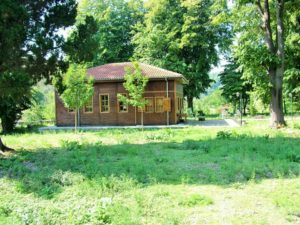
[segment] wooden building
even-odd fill
[[[126,105],[118,101],[117,94],[128,94],[123,85],[125,72],[125,68],[129,66],[133,67],[132,63],[127,62],[123,63],[112,63],[88,69],[88,75],[94,76],[94,94],[89,104],[84,107],[79,114],[79,124],[83,126],[110,125],[137,125],[141,124],[141,112],[134,107]],[[183,85],[188,82],[183,75],[153,66],[141,63],[139,63],[142,73],[146,76],[150,78],[146,88],[144,96],[148,103],[145,107],[143,115],[144,125],[165,125],[178,123],[183,114]],[[56,108],[56,126],[74,126],[74,111],[65,108],[60,98],[57,93],[55,98]]]

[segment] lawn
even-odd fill
[[[0,224],[151,224],[155,225],[162,224],[300,224],[300,123],[296,124],[291,128],[276,130],[269,129],[263,124],[251,123],[242,128],[227,129],[215,128],[196,128],[149,130],[142,131],[133,129],[123,130],[108,130],[75,134],[69,132],[29,133],[9,135],[2,137],[6,144],[16,149],[18,154],[0,157]]]

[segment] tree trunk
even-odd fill
[[[283,99],[283,109],[285,116],[288,112],[287,111],[286,101],[287,100]]]
[[[276,13],[277,31],[276,35],[277,45],[277,50],[276,54],[281,63],[276,65],[276,71],[271,71],[270,75],[272,87],[271,88],[271,126],[276,127],[285,126],[284,116],[283,109],[283,93],[282,89],[283,85],[284,63],[284,41],[283,28],[284,30],[283,20],[284,0],[278,0],[277,4]]]
[[[276,71],[270,71],[270,76],[272,86],[271,89],[271,107],[270,105],[271,113],[271,126],[273,127],[277,127],[284,126],[285,124],[283,109],[283,99],[282,95],[283,71],[281,68],[277,68]]]
[[[77,123],[78,117],[78,109],[75,109],[75,125],[74,123],[75,129],[75,134],[77,131],[77,125],[78,121]]]
[[[248,99],[247,98],[243,100],[243,115],[246,116],[246,110],[248,103]]]
[[[188,107],[189,108],[193,111],[191,112],[194,112],[193,103],[193,97],[187,97]]]
[[[143,118],[143,109],[141,112],[141,125],[143,128],[144,123]]]
[[[4,134],[9,133],[10,133],[14,130],[15,126],[15,121],[7,116],[2,116],[1,119],[2,131]]]
[[[1,136],[0,138],[0,151],[4,152],[7,151],[14,151],[14,149],[12,149],[4,145],[1,139]]]
[[[276,31],[276,43],[274,44],[272,36],[271,21],[269,5],[269,0],[264,0],[263,7],[260,2],[261,1],[256,1],[257,6],[263,22],[263,27],[266,45],[271,55],[275,56],[279,59],[279,64],[274,64],[269,66],[268,72],[270,81],[272,86],[271,89],[271,102],[270,106],[271,114],[271,126],[276,127],[284,126],[285,125],[283,109],[283,103],[282,88],[283,84],[284,64],[284,26],[283,22],[284,6],[284,0],[277,0],[276,11],[276,24],[277,22]]]

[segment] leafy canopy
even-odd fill
[[[174,0],[170,1],[164,0],[149,0],[146,5],[147,12],[144,17],[144,23],[138,23],[135,27],[136,31],[132,41],[136,46],[134,54],[134,58],[138,59],[145,62],[184,74],[190,82],[184,89],[185,94],[188,98],[199,97],[200,93],[205,92],[206,88],[210,85],[212,81],[209,77],[208,73],[212,65],[216,65],[218,61],[218,55],[217,46],[224,40],[229,39],[223,37],[229,37],[222,25],[213,23],[211,18],[214,16],[213,1],[207,0],[195,0],[191,1],[183,0]]]
[[[74,24],[76,13],[76,4],[75,0],[47,0],[43,1],[29,0],[1,0],[0,3],[0,97],[0,118],[2,122],[2,126],[7,132],[12,131],[18,119],[20,118],[22,111],[30,107],[31,87],[40,80],[44,78],[48,83],[53,77],[57,76],[66,69],[67,65],[64,61],[62,54],[62,47],[64,43],[64,38],[59,34],[59,30]]]
[[[93,95],[94,90],[93,85],[93,78],[87,76],[86,67],[85,65],[75,64],[71,64],[67,72],[64,77],[63,81],[64,87],[65,85],[65,90],[61,96],[66,107],[70,109],[76,109],[76,110],[80,109],[86,105]]]
[[[245,110],[247,108],[246,107],[249,102],[250,98],[249,93],[252,89],[252,85],[250,81],[248,80],[243,79],[243,74],[241,70],[234,59],[233,58],[225,67],[224,72],[219,75],[222,86],[221,88],[222,92],[222,96],[224,96],[228,102],[232,103],[233,105],[237,105],[239,104],[241,99]]]
[[[131,41],[133,34],[132,35],[133,26],[138,22],[142,20],[144,11],[142,0],[131,0],[127,1],[121,0],[113,0],[109,1],[105,0],[82,0],[79,4],[76,28],[74,30],[68,40],[68,45],[67,52],[71,61],[78,63],[79,62],[90,62],[94,65],[99,65],[107,63],[129,61],[133,54],[134,46]]]
[[[123,83],[124,87],[128,92],[129,97],[119,94],[118,93],[118,97],[119,101],[120,101],[138,108],[143,109],[147,102],[144,98],[143,96],[146,86],[148,82],[148,77],[144,76],[138,63],[139,62],[134,62],[132,67],[127,67],[126,69],[126,73],[124,77],[125,82]]]

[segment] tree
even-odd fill
[[[2,132],[7,133],[11,132],[14,128],[17,122],[21,117],[23,110],[28,109],[31,105],[31,88],[32,82],[29,76],[23,72],[19,72],[15,71],[16,72],[3,72],[0,77],[1,90],[0,97],[0,117],[2,125]]]
[[[71,60],[76,63],[81,62],[90,62],[94,65],[99,65],[107,63],[129,61],[133,54],[134,46],[131,41],[133,35],[132,30],[134,25],[143,18],[143,0],[131,0],[127,1],[121,0],[114,0],[110,1],[104,0],[82,0],[79,4],[76,29],[73,31],[68,40],[68,48],[67,52]]]
[[[287,5],[288,11],[289,11],[288,16],[288,21],[286,31],[287,34],[285,46],[286,46],[286,69],[284,75],[284,93],[285,99],[289,99],[293,98],[295,103],[298,108],[300,108],[300,50],[300,14],[299,10],[290,10],[290,6],[294,9],[295,4],[291,5]],[[296,9],[300,7],[295,7]]]
[[[83,22],[79,22],[68,38],[66,43],[64,46],[64,50],[68,56],[68,60],[74,63],[80,63],[93,62],[98,54],[97,50],[99,49],[99,41],[96,34],[98,30],[98,24],[92,16],[87,16]]]
[[[44,78],[48,81],[54,76],[60,73],[66,66],[61,53],[61,47],[64,41],[63,37],[58,33],[59,29],[67,27],[71,25],[75,22],[76,8],[76,4],[75,0],[47,0],[43,1],[27,0],[0,0],[0,76],[1,86],[0,88],[1,116],[2,127],[5,132],[11,132],[15,126],[16,122],[23,110],[29,107],[30,97],[30,87],[42,78]]]
[[[2,152],[11,151],[9,152],[14,152],[14,149],[10,148],[3,144],[2,140],[1,139],[0,137],[0,154]]]
[[[124,77],[125,81],[123,85],[126,90],[128,91],[129,95],[128,97],[120,94],[118,94],[118,98],[120,102],[124,102],[126,104],[136,107],[140,110],[141,110],[141,124],[143,127],[143,114],[144,108],[147,103],[143,96],[146,86],[148,82],[148,77],[144,76],[138,63],[134,62],[132,67],[127,67],[126,69],[126,73]]]
[[[223,25],[214,25],[211,20],[214,10],[210,10],[213,5],[213,1],[207,0],[183,1],[185,0],[152,0],[148,2],[144,23],[138,23],[136,26],[136,31],[132,41],[136,46],[134,56],[135,59],[181,73],[185,75],[189,81],[189,85],[185,85],[184,92],[187,97],[189,108],[193,108],[193,98],[201,95],[212,82],[208,74],[212,66],[218,62],[218,57],[217,46],[228,37]]]
[[[93,87],[93,80],[92,78],[87,76],[86,66],[77,64],[71,64],[68,70],[63,79],[63,83],[65,87],[65,89],[61,97],[66,107],[75,111],[75,132],[76,132],[78,124],[78,118],[79,110],[86,105],[93,95],[94,90]]]
[[[239,1],[233,11],[233,21],[235,26],[235,30],[238,34],[235,51],[235,56],[238,60],[238,64],[242,65],[245,77],[249,79],[259,79],[263,82],[257,82],[259,88],[261,83],[263,87],[261,90],[267,91],[270,105],[271,117],[271,125],[275,127],[285,125],[283,109],[283,93],[285,72],[288,65],[287,50],[286,46],[288,35],[292,30],[289,24],[291,21],[291,16],[299,7],[299,1],[291,1],[277,0],[273,1],[265,0],[257,0],[255,1]]]
[[[253,88],[252,89],[252,84],[247,80],[243,79],[243,75],[242,71],[240,71],[237,64],[232,60],[225,66],[224,72],[220,74],[219,75],[222,86],[221,88],[222,92],[222,96],[224,96],[227,100],[227,101],[231,103],[235,106],[242,104],[243,108],[243,114],[246,115],[246,109],[248,104],[250,100],[250,96],[249,93]]]

